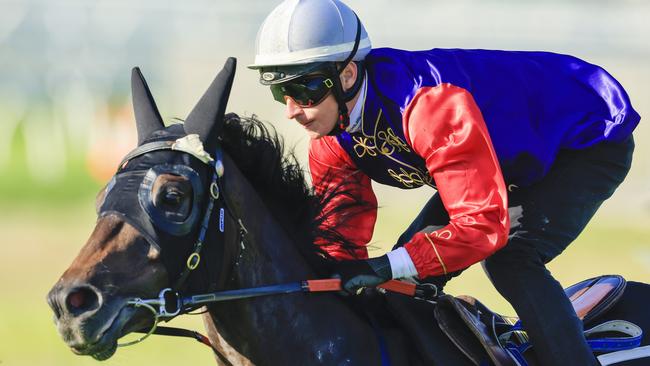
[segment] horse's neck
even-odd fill
[[[377,348],[372,333],[365,322],[360,319],[333,294],[309,294],[297,293],[219,303],[209,308],[216,327],[225,339],[242,354],[255,362],[262,360],[264,364],[330,364],[347,359],[365,362],[367,350]],[[244,245],[232,269],[229,287],[244,288],[290,282],[314,278],[312,272],[293,244],[289,236],[272,216],[253,189],[229,160],[225,170],[231,175],[225,185],[226,195],[237,199],[230,199],[233,211],[238,215],[248,232],[245,236]]]
[[[245,229],[245,234],[240,236],[240,222],[231,221],[232,227],[229,234],[236,234],[241,241],[231,239],[227,242],[236,242],[240,247],[233,250],[239,254],[232,269],[233,285],[241,287],[251,287],[304,279],[313,278],[312,271],[295,247],[293,242],[285,230],[273,216],[254,189],[233,165],[226,174],[227,179],[224,189],[235,218],[239,220]]]

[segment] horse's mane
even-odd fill
[[[353,214],[360,213],[369,208],[351,195],[349,187],[337,187],[332,190],[317,194],[307,184],[303,171],[296,158],[293,150],[286,152],[283,140],[272,126],[263,123],[254,116],[248,117],[241,117],[235,114],[227,114],[225,118],[222,141],[223,148],[234,161],[275,217],[291,236],[298,250],[309,263],[316,272],[324,272],[328,270],[328,264],[332,259],[322,247],[329,245],[337,246],[353,254],[354,245],[341,235],[337,227],[325,227],[321,225],[325,218],[321,213],[329,201],[346,194],[345,204],[336,206],[329,214],[342,210],[354,210]]]

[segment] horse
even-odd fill
[[[183,122],[165,126],[146,82],[138,67],[132,70],[132,93],[138,139],[138,147],[125,157],[113,177],[97,196],[98,221],[86,244],[47,295],[61,337],[74,353],[104,360],[116,353],[119,338],[138,330],[147,333],[140,340],[155,332],[158,320],[166,320],[203,306],[208,340],[202,339],[215,350],[216,358],[225,364],[288,365],[422,365],[430,363],[420,356],[407,335],[391,321],[378,320],[362,308],[369,302],[359,303],[334,291],[305,293],[309,280],[329,276],[333,260],[318,242],[335,243],[345,248],[349,245],[335,227],[322,228],[328,213],[320,212],[328,200],[339,199],[348,207],[365,208],[342,187],[317,195],[307,185],[302,171],[293,154],[284,154],[282,139],[253,117],[247,118],[225,113],[236,66],[236,60],[231,57]],[[446,365],[473,365],[441,331],[436,323],[428,323],[428,330],[436,334],[430,348],[450,356]],[[640,284],[643,299],[650,299],[650,285]],[[646,315],[641,326],[650,330],[650,322]],[[181,294],[205,294],[186,297]]]

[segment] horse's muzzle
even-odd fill
[[[47,294],[47,301],[54,313],[54,320],[60,334],[64,341],[74,353],[82,355],[90,355],[99,359],[106,359],[114,354],[117,339],[121,334],[123,326],[134,313],[124,308],[125,301],[115,300],[107,304],[101,291],[89,284],[81,284],[68,285],[60,282]]]

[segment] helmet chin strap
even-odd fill
[[[332,63],[328,66],[330,75],[332,75],[334,80],[333,94],[337,102],[339,111],[338,115],[338,119],[333,129],[327,134],[330,136],[338,135],[344,131],[348,127],[350,122],[349,117],[349,113],[346,102],[352,99],[358,90],[360,84],[359,79],[362,78],[361,67],[357,73],[357,78],[353,86],[350,91],[346,93],[343,88],[340,78],[340,74],[351,61],[357,52],[360,40],[361,30],[361,22],[357,16],[357,28],[354,47],[346,59],[337,67],[336,63]]]
[[[338,118],[332,130],[327,134],[331,136],[337,135],[344,131],[349,125],[349,113],[344,96],[343,97],[344,92],[338,75],[339,75],[337,70],[335,74],[338,80],[334,83],[333,94],[337,102],[338,106]],[[332,63],[332,67],[336,70],[336,66]]]

